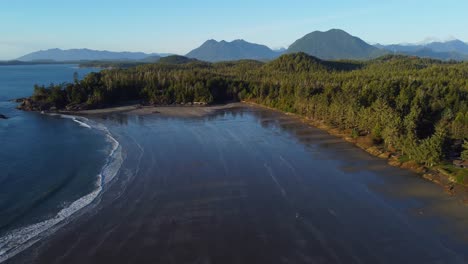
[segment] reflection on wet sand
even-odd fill
[[[19,264],[27,258],[39,263],[209,263],[465,263],[468,257],[467,251],[468,213],[465,207],[447,195],[436,186],[407,171],[389,166],[383,160],[373,157],[350,144],[304,124],[297,119],[277,112],[253,107],[238,106],[230,109],[218,109],[204,115],[174,116],[162,114],[116,114],[98,118],[116,135],[125,150],[127,158],[123,166],[123,175],[103,196],[99,208],[90,212],[16,260]]]

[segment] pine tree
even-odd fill
[[[463,145],[463,149],[464,149],[461,154],[461,159],[464,160],[468,160],[468,140],[465,140]]]

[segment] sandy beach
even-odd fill
[[[116,179],[103,193],[98,202],[78,214],[66,225],[6,263],[467,263],[468,213],[465,206],[453,197],[449,196],[439,187],[406,170],[389,166],[386,161],[372,156],[350,143],[303,123],[300,119],[270,110],[238,104],[231,104],[226,106],[204,107],[125,107],[112,112],[87,112],[88,117],[105,125],[121,144],[126,158]]]
[[[226,104],[210,106],[185,105],[163,106],[143,106],[138,104],[132,105],[112,107],[100,109],[85,110],[79,111],[61,111],[61,113],[69,114],[90,116],[97,115],[106,115],[120,113],[124,113],[132,115],[148,115],[157,114],[165,116],[180,117],[199,117],[211,114],[215,111],[245,106],[245,104],[241,103],[229,103],[231,104]]]

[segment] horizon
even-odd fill
[[[378,3],[368,0],[360,0],[350,3],[340,0],[318,4],[300,0],[295,0],[288,2],[274,2],[267,5],[258,2],[253,3],[243,0],[232,3],[219,3],[213,0],[186,3],[182,6],[164,1],[139,1],[128,3],[121,1],[102,1],[95,3],[90,0],[81,1],[72,5],[54,0],[36,2],[25,0],[11,3],[0,11],[4,21],[12,21],[16,23],[3,23],[0,28],[3,38],[0,42],[0,60],[13,60],[32,52],[57,48],[64,50],[73,49],[83,49],[153,53],[167,53],[183,55],[210,39],[230,41],[241,39],[253,43],[265,45],[274,50],[288,47],[296,40],[313,31],[326,31],[332,29],[341,29],[371,44],[417,44],[428,39],[437,39],[442,41],[450,39],[468,40],[468,34],[463,25],[468,24],[468,20],[463,11],[468,9],[468,4],[450,0],[440,3],[433,1],[416,1],[409,3],[399,0],[392,3]]]
[[[448,37],[444,39],[432,37],[429,37],[421,41],[412,43],[407,42],[397,43],[375,43],[365,42],[371,45],[404,45],[408,46],[417,45],[423,45],[431,43],[435,43],[437,42],[441,43],[453,41],[461,41],[468,44],[466,41],[456,38],[452,37]],[[52,48],[37,50],[31,52],[54,50],[68,51],[71,50],[87,50],[103,52],[142,52],[142,51],[119,50],[99,49],[94,49],[86,47],[59,48],[55,47]],[[265,44],[252,42],[248,40],[240,38],[241,39],[234,39],[230,40],[222,39],[216,40],[218,39],[208,39],[202,43],[198,46],[192,48],[195,49],[202,45],[206,42],[212,40],[218,42],[222,42],[224,41],[230,43],[240,40],[245,42],[267,46],[269,48],[274,51],[278,51],[283,49],[287,49],[290,45],[283,47],[278,47],[274,48]],[[185,56],[188,52],[183,54],[179,53],[169,52],[160,52],[155,51],[151,52],[143,52],[149,55],[153,54],[162,55],[176,55]],[[330,29],[325,31],[319,31],[324,32],[335,29]],[[358,35],[354,37],[359,37]],[[28,55],[28,53],[23,55]]]

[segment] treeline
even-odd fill
[[[349,70],[337,63],[331,71],[329,66],[318,67],[316,59],[310,59],[311,66],[303,67],[314,71],[295,69],[294,73],[287,70],[271,68],[267,71],[263,71],[262,81],[251,86],[248,98],[269,106],[309,117],[316,120],[320,120],[344,130],[349,129],[354,135],[371,134],[376,144],[382,144],[389,149],[398,150],[412,160],[431,166],[451,156],[459,156],[463,150],[460,144],[468,138],[468,63],[448,63],[432,60],[398,56],[386,56],[359,66],[357,70]],[[287,55],[292,60],[307,60],[307,55],[303,54]]]
[[[243,86],[240,82],[215,71],[211,71],[212,66],[205,63],[193,63],[181,65],[163,64],[154,64],[125,69],[104,70],[100,72],[88,74],[83,80],[76,80],[72,83],[52,84],[46,87],[36,85],[31,99],[39,104],[40,110],[46,110],[51,108],[75,110],[94,108],[100,108],[137,100],[145,103],[163,105],[197,102],[202,102],[207,104],[224,102],[237,99],[238,88]]]
[[[79,65],[80,68],[97,68],[116,69],[122,69],[134,67],[136,66],[145,64],[145,62],[133,61],[90,61],[86,62],[80,62]]]
[[[208,104],[237,100],[248,100],[325,122],[344,130],[350,130],[353,136],[371,135],[376,144],[381,144],[391,150],[397,150],[410,159],[428,165],[434,165],[451,156],[456,157],[467,155],[462,146],[464,140],[468,138],[468,63],[446,62],[402,56],[387,56],[366,62],[338,61],[333,62],[320,60],[301,53],[282,56],[267,64],[249,60],[214,64],[190,60],[182,64],[160,63],[143,65],[127,69],[104,70],[98,73],[91,73],[80,81],[76,79],[73,83],[47,86],[36,86],[30,104],[32,109],[79,109],[103,107],[135,100],[150,104],[171,104],[200,102]]]

